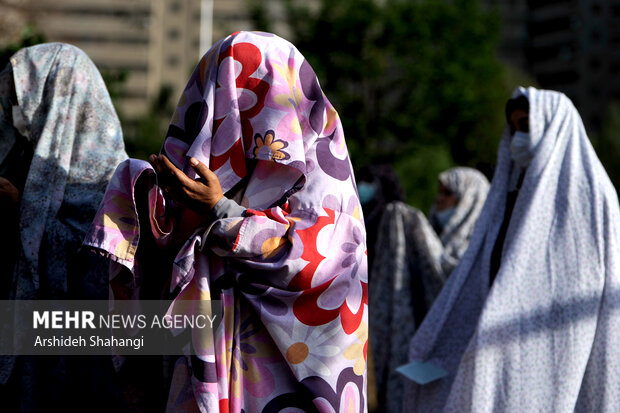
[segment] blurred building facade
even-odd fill
[[[284,4],[283,0],[211,0],[213,5],[213,25],[212,30],[214,42],[234,32],[242,30],[254,30],[255,26],[252,20],[252,8],[256,6],[261,6],[268,16],[271,29],[270,30],[285,38],[289,38],[291,31],[287,22]],[[311,6],[319,2],[316,0],[305,0],[303,4]]]
[[[605,113],[610,102],[620,100],[620,15],[620,0],[484,0],[485,5],[496,8],[502,19],[502,31],[498,54],[507,62],[531,75],[540,87],[564,92],[573,100],[588,128],[598,131],[601,127]]]
[[[527,70],[527,63],[525,51],[528,43],[528,35],[527,24],[529,13],[527,0],[483,0],[483,5],[495,10],[499,15],[502,21],[500,40],[498,47],[498,55],[505,61],[519,69],[523,70]]]
[[[528,29],[530,39],[527,51],[527,58],[529,69],[542,87],[563,91],[571,98],[580,112],[587,126],[599,129],[608,105],[612,100],[620,100],[620,1],[612,0],[572,1],[545,0],[530,0],[528,3],[530,15]]]
[[[199,1],[159,0],[37,0],[36,12],[31,18],[37,28],[42,31],[49,41],[61,41],[76,45],[85,51],[102,71],[127,71],[127,81],[121,92],[120,110],[127,119],[134,119],[146,111],[150,100],[158,93],[161,85],[170,85],[177,93],[184,87],[188,72],[197,60],[200,37],[200,24],[201,10]]]
[[[126,121],[130,123],[146,112],[163,85],[171,87],[174,99],[181,94],[189,76],[199,59],[210,47],[213,42],[235,31],[253,29],[247,0],[0,0],[0,42],[8,43],[25,23],[31,23],[50,41],[66,42],[77,46],[86,52],[102,72],[117,73],[124,70],[128,75],[120,94],[119,109]],[[286,32],[282,2],[278,0],[264,0],[262,4],[270,8],[270,16],[276,16],[276,25],[280,31]]]
[[[128,78],[120,94],[120,109],[125,119],[130,122],[148,110],[149,105],[164,85],[171,86],[173,97],[179,96],[192,69],[201,55],[205,53],[213,42],[235,31],[253,29],[252,4],[261,6],[266,10],[270,25],[275,32],[285,37],[290,33],[287,23],[282,0],[0,0],[0,43],[6,43],[24,23],[31,22],[51,41],[61,41],[73,44],[83,49],[102,71],[127,71]],[[575,102],[588,127],[599,128],[608,102],[620,99],[620,47],[620,0],[481,0],[484,5],[496,9],[502,20],[502,28],[498,54],[505,61],[531,75],[540,87],[563,91]],[[304,2],[311,6],[317,4],[317,0]]]

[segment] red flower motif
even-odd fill
[[[250,91],[256,96],[256,101],[248,107],[239,108],[239,117],[241,125],[243,141],[239,140],[224,153],[219,155],[212,155],[211,160],[212,169],[216,170],[230,160],[233,170],[237,176],[244,177],[246,173],[244,148],[248,148],[252,145],[253,131],[250,120],[262,111],[270,86],[268,82],[258,78],[251,77],[259,67],[262,61],[262,55],[259,48],[249,43],[238,43],[230,46],[221,53],[218,61],[220,62],[229,57],[241,64],[241,70],[235,81],[236,90],[244,89]],[[214,120],[213,134],[215,134],[228,115]],[[224,87],[218,83],[217,89]]]
[[[319,217],[314,225],[304,230],[296,230],[304,246],[304,251],[301,258],[309,262],[299,273],[294,276],[289,285],[294,290],[303,292],[296,300],[293,306],[293,311],[298,320],[307,325],[316,326],[329,323],[340,315],[343,330],[348,334],[352,334],[359,326],[363,318],[365,306],[368,302],[368,288],[367,283],[361,280],[351,280],[350,282],[360,282],[361,298],[357,311],[353,312],[349,307],[346,297],[338,308],[325,309],[318,305],[319,297],[340,277],[350,277],[345,273],[334,277],[312,288],[312,280],[318,267],[326,257],[320,254],[317,248],[317,238],[320,231],[325,227],[335,222],[335,211],[328,208],[323,208],[328,215]]]

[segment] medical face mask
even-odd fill
[[[435,216],[441,228],[445,228],[445,227],[455,213],[455,209],[456,208],[452,207],[446,209],[442,211],[437,211],[435,212]]]
[[[529,133],[518,131],[516,131],[513,136],[510,144],[511,156],[514,161],[516,165],[523,169],[527,168],[534,156],[533,151],[531,147],[531,138]]]
[[[372,183],[360,182],[358,185],[358,191],[361,204],[366,204],[372,200],[375,196],[376,190],[376,185]]]

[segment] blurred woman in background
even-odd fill
[[[374,250],[374,260],[370,272],[371,337],[375,368],[378,401],[381,411],[394,412],[401,410],[404,378],[395,371],[396,367],[406,363],[410,340],[450,274],[467,248],[469,239],[486,198],[489,184],[483,174],[472,168],[456,167],[439,174],[438,193],[428,221],[422,212],[398,200],[383,204],[383,211],[375,213],[381,217],[377,226],[376,244],[368,246]],[[373,204],[379,204],[383,193],[400,187],[392,183],[396,180],[381,177],[381,169],[375,169],[373,174],[364,173],[359,177],[373,176],[377,191]],[[379,182],[388,182],[387,187],[380,186]]]
[[[379,225],[383,215],[386,210],[387,205],[394,202],[405,202],[405,194],[396,171],[389,164],[383,164],[379,165],[370,165],[360,168],[356,174],[359,195],[364,215],[364,221],[367,233],[368,259],[368,265],[371,269],[377,247],[377,240]]]
[[[429,216],[429,220],[441,242],[441,246],[438,260],[441,274],[444,281],[454,269],[467,248],[470,238],[483,206],[489,189],[489,183],[486,177],[480,172],[474,169],[465,167],[456,167],[443,172],[438,176],[438,190],[436,199]]]

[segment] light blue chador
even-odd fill
[[[530,88],[517,90],[516,94],[526,94],[530,103],[530,131],[534,156],[526,172],[510,221],[503,249],[501,266],[494,282],[489,289],[489,270],[492,251],[503,219],[512,165],[510,157],[510,135],[506,129],[500,144],[498,166],[486,202],[466,253],[448,281],[411,343],[410,359],[430,362],[448,372],[446,377],[424,385],[409,383],[404,408],[408,412],[620,412],[620,215],[617,194],[589,141],[578,113],[569,99],[561,93]]]

